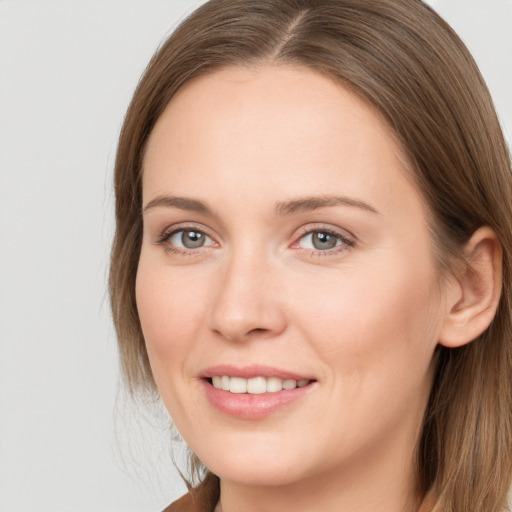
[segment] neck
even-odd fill
[[[306,485],[296,486],[292,485],[278,488],[253,487],[249,488],[225,482],[221,484],[221,497],[218,507],[215,512],[233,512],[241,510],[248,512],[274,512],[278,511],[311,512],[338,512],[344,510],[358,512],[409,512],[418,511],[423,497],[412,492],[406,495],[395,490],[389,492],[370,489],[363,495],[354,489],[342,489],[337,485],[332,485],[327,481],[313,487]]]

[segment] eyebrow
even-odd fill
[[[283,216],[310,211],[321,208],[340,206],[346,206],[356,208],[376,214],[380,213],[374,207],[360,200],[343,196],[325,195],[323,196],[313,196],[300,198],[277,203],[275,207],[275,214],[278,216]],[[150,201],[143,209],[143,214],[154,207],[170,207],[195,212],[214,217],[216,216],[215,212],[205,203],[195,199],[173,196],[158,196]]]
[[[305,197],[278,203],[275,208],[276,215],[281,216],[289,215],[294,213],[310,211],[321,208],[337,206],[346,206],[360,209],[377,214],[379,213],[374,207],[360,200],[351,198],[344,196],[327,195],[323,196],[317,196]]]
[[[160,207],[171,207],[204,214],[210,216],[216,216],[214,211],[204,203],[201,201],[189,198],[172,196],[158,196],[149,202],[143,209],[143,214],[151,208]]]

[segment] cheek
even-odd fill
[[[204,305],[198,299],[204,291],[201,287],[201,280],[195,279],[191,283],[190,279],[182,278],[179,272],[170,272],[166,267],[153,262],[142,254],[138,269],[136,285],[136,295],[137,307],[148,354],[156,383],[161,391],[167,389],[163,382],[183,375],[187,355],[191,353],[198,338],[197,333],[201,326],[201,319],[205,317],[203,313]]]
[[[354,386],[363,387],[372,381],[385,387],[394,381],[394,377],[412,380],[426,374],[436,345],[439,320],[439,301],[433,285],[433,274],[429,260],[422,265],[415,265],[408,261],[401,261],[396,255],[387,262],[382,258],[378,264],[365,266],[364,271],[353,268],[327,280],[316,280],[315,285],[308,287],[314,292],[302,295],[296,305],[300,327],[314,343],[316,352],[337,374],[349,379]]]

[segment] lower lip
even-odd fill
[[[245,393],[238,394],[216,388],[205,379],[202,383],[206,396],[213,406],[223,413],[227,415],[243,419],[252,420],[264,418],[293,403],[306,396],[315,386],[315,381],[303,387],[298,387],[291,390],[284,390],[272,393],[253,394]]]

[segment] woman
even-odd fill
[[[186,19],[152,59],[136,91],[123,126],[116,163],[116,235],[113,248],[110,281],[112,305],[125,377],[132,392],[158,392],[191,451],[192,463],[201,483],[167,510],[230,511],[274,510],[497,511],[504,508],[511,475],[511,318],[512,190],[510,158],[488,91],[468,51],[453,32],[428,6],[412,0],[211,0]]]

